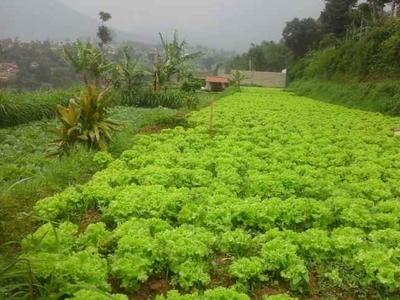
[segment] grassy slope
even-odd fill
[[[318,100],[330,103],[342,105],[346,107],[378,112],[391,115],[400,115],[400,84],[394,81],[390,81],[378,83],[372,83],[368,84],[364,83],[344,85],[344,84],[326,81],[308,80],[298,80],[291,83],[287,89],[288,91],[292,91],[298,95],[305,96]]]
[[[50,120],[26,124],[12,128],[0,129],[0,244],[12,240],[17,240],[29,230],[30,223],[28,213],[36,200],[53,195],[71,185],[86,183],[99,168],[93,163],[94,151],[87,151],[83,149],[78,149],[69,156],[60,159],[46,158],[44,154],[54,136],[51,131],[59,125],[56,120]],[[141,109],[121,107],[111,109],[111,119],[123,121],[126,128],[121,132],[115,133],[113,141],[109,147],[109,151],[114,157],[118,157],[121,152],[131,147],[133,143],[133,137],[136,130],[144,126],[169,117],[173,114],[171,110],[155,109]]]

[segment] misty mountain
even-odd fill
[[[93,37],[95,35],[99,22],[86,16],[55,0],[2,0],[0,3],[0,38],[11,38],[18,37],[22,40],[64,40],[68,38],[72,39],[85,36]]]
[[[19,36],[23,40],[61,40],[88,37],[95,38],[98,25],[97,14],[100,10],[106,11],[112,14],[111,27],[116,27],[116,41],[131,40],[154,44],[159,42],[158,31],[166,35],[172,36],[175,29],[179,31],[181,38],[186,37],[190,45],[204,45],[209,47],[240,51],[246,51],[251,43],[258,43],[264,40],[271,40],[278,41],[282,36],[282,31],[286,22],[296,17],[302,18],[311,16],[318,17],[324,5],[324,0],[254,0],[250,1],[234,0],[158,0],[146,1],[116,0],[112,1],[106,0],[0,0],[0,38]]]
[[[18,37],[22,40],[56,40],[63,41],[67,39],[74,40],[78,38],[95,38],[97,30],[100,22],[81,13],[57,0],[0,0],[0,38],[13,38]],[[133,39],[146,41],[145,37],[138,36],[113,29],[118,40]]]

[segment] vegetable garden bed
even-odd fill
[[[373,113],[353,110],[287,94],[279,90],[248,88],[243,91],[214,103],[213,139],[209,139],[210,108],[192,114],[190,129],[177,128],[164,130],[161,134],[140,136],[133,147],[96,174],[88,184],[69,188],[56,196],[39,201],[32,212],[44,223],[35,233],[24,238],[22,257],[30,260],[33,273],[43,288],[37,288],[38,298],[109,299],[107,295],[114,294],[114,299],[141,299],[138,293],[145,285],[148,298],[156,297],[159,288],[154,288],[154,294],[148,293],[154,281],[178,291],[163,295],[157,295],[158,299],[290,299],[283,295],[269,298],[269,294],[289,294],[293,297],[308,299],[397,299],[400,291],[400,187],[400,139],[393,136],[393,128],[400,123],[400,119]],[[88,225],[83,232],[79,228],[80,221],[87,210],[99,211],[102,221]]]

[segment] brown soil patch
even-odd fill
[[[167,129],[175,127],[174,126],[163,124],[152,124],[154,125],[150,125],[143,127],[136,131],[137,134],[155,134],[160,133],[162,130]]]
[[[210,264],[211,265],[210,272],[211,281],[208,287],[210,289],[218,287],[224,287],[228,288],[229,287],[235,283],[235,280],[229,277],[229,275],[228,271],[229,267],[232,262],[232,259],[225,256],[221,254],[219,254],[215,256],[215,257],[211,259]]]
[[[170,284],[169,283],[166,279],[154,278],[150,278],[147,282],[142,285],[138,291],[133,294],[130,298],[132,300],[142,300],[153,299],[158,295],[162,294],[166,294],[171,288]]]
[[[285,288],[282,282],[281,282],[276,286],[267,286],[258,290],[253,294],[251,298],[257,300],[261,299],[265,296],[283,294],[289,294],[289,293],[288,289]]]
[[[126,294],[126,292],[124,288],[122,287],[121,286],[122,283],[121,280],[114,277],[110,277],[109,280],[110,286],[111,284],[112,292],[115,293]]]
[[[81,232],[85,231],[88,225],[100,222],[102,218],[101,212],[94,210],[88,210],[82,217],[80,223],[80,230]]]
[[[310,287],[310,291],[313,296],[311,296],[311,299],[318,300],[319,300],[319,297],[315,295],[318,293],[318,279],[315,273],[311,272],[309,272]]]
[[[165,120],[161,123],[148,125],[141,128],[136,131],[137,134],[155,134],[159,133],[163,130],[166,129],[170,129],[174,128],[178,126],[181,126],[186,128],[188,126],[187,119],[187,118],[191,115],[186,112],[181,111],[176,113],[170,117],[170,119]]]

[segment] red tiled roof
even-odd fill
[[[217,76],[207,76],[205,80],[207,81],[205,82],[218,83],[229,83],[229,78]]]
[[[5,62],[0,62],[0,67],[6,68],[7,67],[16,67],[16,64],[15,63]]]

